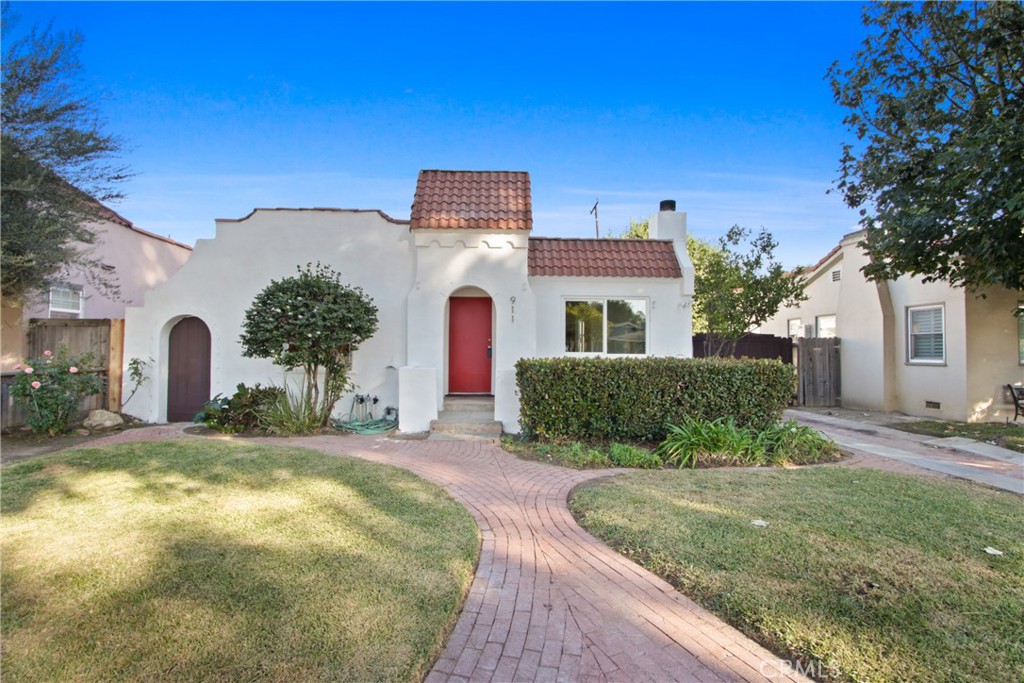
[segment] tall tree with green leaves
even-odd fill
[[[88,245],[95,243],[96,237],[86,224],[103,217],[105,210],[101,203],[122,197],[116,186],[129,176],[123,167],[113,162],[122,145],[118,140],[102,131],[94,101],[77,86],[81,68],[77,57],[82,38],[78,34],[61,35],[34,28],[23,37],[7,41],[2,64],[2,106],[0,112],[0,212],[2,231],[0,235],[0,291],[6,300],[23,301],[45,293],[50,283],[72,268],[84,272],[90,280],[112,295],[116,293],[116,284],[89,255]],[[1,23],[6,38],[16,20],[8,3],[3,3]]]
[[[844,121],[857,139],[844,145],[837,188],[849,206],[859,209],[867,232],[863,244],[872,259],[863,272],[873,280],[887,280],[907,273],[979,291],[992,285],[1024,290],[1024,3],[1020,0],[995,2],[872,3],[864,8],[863,21],[871,31],[848,69],[834,63],[828,74],[836,102],[847,110]]]

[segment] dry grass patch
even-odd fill
[[[297,449],[190,440],[86,450],[16,464],[3,469],[2,678],[7,681],[205,680],[335,681],[419,680],[438,653],[472,578],[479,540],[469,513],[436,486],[394,468]]]

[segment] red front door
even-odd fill
[[[492,319],[492,303],[490,298],[482,297],[454,297],[450,299],[449,332],[449,393],[491,393]]]

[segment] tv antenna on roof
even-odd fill
[[[600,239],[599,228],[598,207],[599,201],[595,198],[595,203],[589,213],[593,214],[595,218],[595,234],[596,238]]]

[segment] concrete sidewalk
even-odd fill
[[[975,440],[959,437],[940,438],[906,432],[870,422],[801,410],[787,410],[785,419],[793,419],[819,430],[834,440],[843,448],[856,454],[867,454],[893,460],[927,470],[972,481],[1019,494],[1024,494],[1024,454]]]

